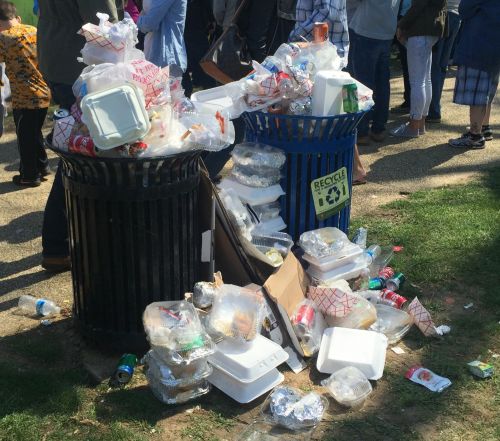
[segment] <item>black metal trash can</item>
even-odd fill
[[[63,163],[63,179],[65,190],[69,228],[74,299],[74,317],[83,334],[98,346],[118,351],[141,351],[147,348],[142,322],[142,313],[148,304],[155,301],[182,299],[198,279],[200,244],[198,209],[199,163],[200,152],[188,152],[169,157],[140,159],[118,158],[92,158],[56,150]]]

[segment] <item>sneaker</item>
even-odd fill
[[[481,149],[485,149],[485,140],[484,136],[480,135],[474,135],[470,132],[464,134],[459,138],[449,140],[448,144],[453,147],[460,148]]]
[[[33,180],[29,180],[21,177],[21,175],[16,175],[12,178],[12,182],[16,185],[22,187],[37,187],[41,185],[41,182],[39,178],[37,178]]]
[[[490,126],[488,125],[484,126],[482,126],[482,134],[485,140],[485,141],[489,141],[493,140],[493,132]]]
[[[417,138],[420,136],[420,132],[410,128],[409,123],[405,123],[390,131],[391,136],[397,137],[408,138]]]
[[[390,109],[391,113],[398,114],[405,114],[409,113],[410,109],[410,107],[409,103],[405,102],[403,102],[403,103]]]
[[[43,257],[41,265],[46,271],[56,273],[68,271],[71,269],[71,261],[69,255],[64,257]]]

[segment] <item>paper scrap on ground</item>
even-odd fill
[[[472,308],[474,304],[471,302],[472,303],[467,303],[469,304],[464,305],[464,309],[468,309]]]
[[[407,353],[400,347],[396,346],[395,347],[391,347],[391,350],[395,353],[399,355]]]
[[[445,335],[449,333],[450,333],[451,329],[449,326],[445,325],[441,325],[435,328],[436,332],[436,333],[441,336]]]

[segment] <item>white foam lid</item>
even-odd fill
[[[345,246],[336,254],[322,258],[317,258],[306,253],[303,255],[303,259],[307,261],[314,270],[320,272],[326,272],[345,265],[351,263],[363,254],[363,249],[355,244],[350,244]]]
[[[231,188],[235,190],[242,201],[250,204],[251,205],[260,205],[276,201],[281,196],[285,194],[280,185],[278,184],[263,188],[259,187],[252,187],[244,185],[230,178],[223,178],[217,187],[224,189]]]
[[[142,93],[138,88],[130,84],[123,85],[99,91],[85,96],[81,102],[82,120],[87,126],[95,144],[99,149],[108,150],[140,139],[150,130],[150,124]]]
[[[252,401],[270,390],[284,381],[284,376],[275,368],[252,382],[246,383],[238,381],[230,375],[214,366],[213,372],[208,378],[209,382],[216,387],[239,403],[247,403]]]
[[[364,373],[368,379],[377,380],[382,377],[385,364],[386,352],[388,341],[386,336],[380,333],[370,331],[345,328],[336,327],[332,328],[328,328],[324,331],[316,365],[319,372],[332,374],[342,368],[349,366],[355,366]]]
[[[267,338],[259,334],[255,339],[249,342],[244,342],[232,339],[226,339],[216,345],[216,352],[207,359],[215,367],[223,371],[240,382],[247,383],[252,382],[264,375],[288,359],[288,355],[281,346]]]
[[[358,277],[362,270],[367,267],[366,260],[358,257],[357,259],[341,266],[328,271],[320,271],[317,267],[311,266],[307,269],[308,274],[314,279],[320,281],[332,281],[340,279],[349,280],[353,278]]]

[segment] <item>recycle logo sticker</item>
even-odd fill
[[[350,198],[348,177],[346,167],[343,167],[330,174],[314,180],[311,183],[311,189],[316,213],[318,220],[324,220],[332,216],[337,213],[348,204]]]

